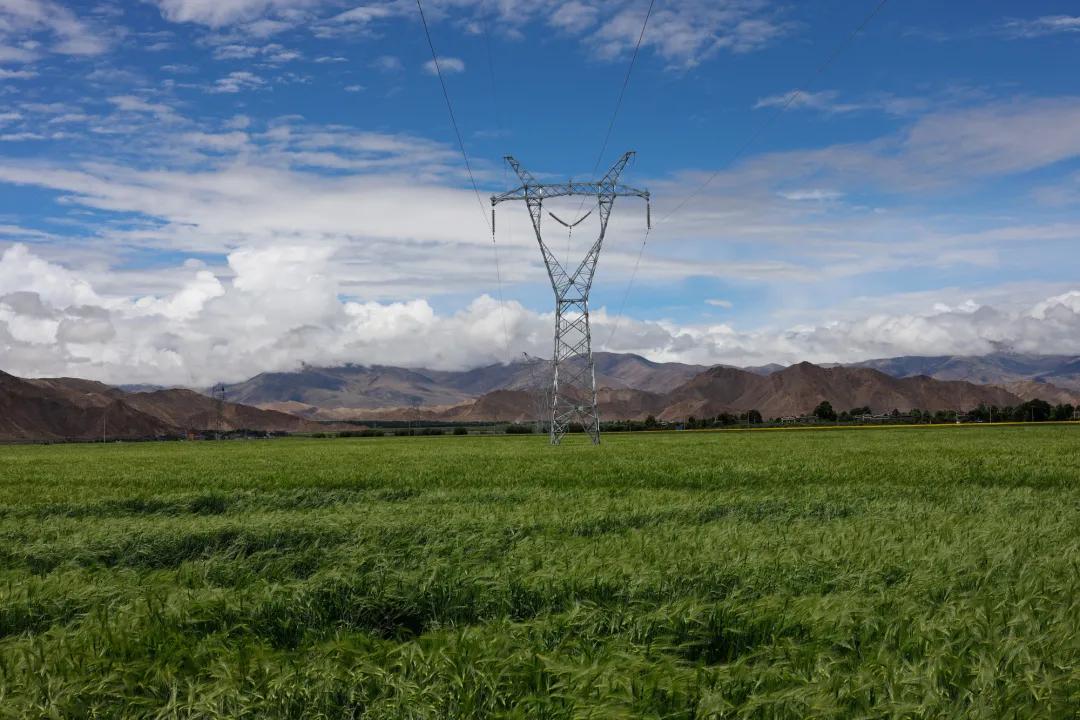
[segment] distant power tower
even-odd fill
[[[510,155],[505,158],[521,180],[522,186],[492,197],[492,229],[495,221],[495,206],[506,201],[518,200],[526,203],[555,296],[556,310],[552,380],[550,442],[558,445],[574,421],[578,421],[596,445],[600,439],[599,423],[589,321],[588,299],[615,197],[626,196],[645,198],[647,205],[647,223],[652,223],[648,192],[618,184],[619,176],[635,153],[627,151],[600,181],[541,184]],[[595,197],[600,224],[599,235],[575,269],[569,270],[560,263],[543,238],[541,228],[544,200],[569,196]],[[567,223],[552,215],[556,221],[568,228],[578,225],[585,217]]]
[[[524,386],[531,399],[533,407],[531,408],[537,433],[543,433],[550,419],[552,391],[551,362],[543,358],[531,356],[526,351],[523,355],[523,362],[528,369],[528,375]]]
[[[225,418],[226,388],[224,383],[220,383],[211,390],[215,401],[218,431],[225,432]]]

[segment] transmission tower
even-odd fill
[[[226,388],[224,383],[219,383],[219,385],[213,388],[212,392],[215,402],[217,418],[217,428],[219,433],[225,432],[225,418]]]
[[[492,197],[492,229],[495,221],[495,206],[506,201],[524,201],[527,205],[556,300],[556,315],[552,369],[552,384],[550,438],[551,444],[558,444],[576,419],[590,436],[594,444],[599,444],[600,436],[589,322],[588,299],[615,197],[626,196],[645,198],[647,205],[647,223],[652,224],[648,191],[620,185],[617,180],[635,153],[627,152],[611,168],[600,181],[541,184],[510,155],[505,158],[521,180],[521,186]],[[541,230],[544,200],[569,196],[595,197],[600,227],[598,236],[574,270],[562,265],[544,241]],[[568,228],[578,224],[583,218],[570,224],[554,218]]]
[[[543,433],[550,418],[552,390],[551,363],[548,359],[531,356],[526,351],[523,355],[523,362],[528,369],[528,373],[524,389],[529,395],[532,402],[531,412],[535,417],[536,433]]]

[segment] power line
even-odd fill
[[[490,86],[491,88],[493,112],[500,133],[505,130],[500,104],[498,100],[496,77],[494,67],[494,57],[491,40],[489,19],[488,15],[489,11],[489,2],[485,1],[481,8],[482,27],[485,43],[486,57],[488,65]]]
[[[619,306],[619,310],[615,317],[615,321],[609,334],[608,339],[604,347],[610,349],[613,338],[621,322],[623,312],[630,293],[632,289],[649,236],[652,229],[651,227],[646,230],[641,244],[628,282]]]
[[[505,303],[503,296],[501,273],[497,247],[495,240],[495,231],[494,218],[489,224],[487,210],[482,199],[472,170],[471,165],[454,112],[451,100],[423,8],[421,0],[416,0],[419,13],[438,79],[440,84],[450,120],[465,166],[468,176],[479,206],[484,225],[490,229],[495,258],[500,305],[507,357],[509,361],[509,337],[505,314]],[[492,86],[494,91],[494,72],[491,68]]]
[[[842,42],[818,65],[808,81],[791,93],[785,101],[766,122],[759,126],[744,143],[740,145],[728,161],[727,165],[731,164],[744,154],[778,119],[831,65],[881,11],[889,0],[880,0],[874,7]],[[623,312],[638,271],[645,247],[653,227],[649,227],[645,233],[625,292],[605,347],[609,347],[621,321]],[[717,169],[694,192],[687,196],[673,209],[659,220],[657,224],[665,222],[697,196],[720,175],[721,169]]]
[[[651,15],[655,5],[655,0],[651,0],[645,16],[639,35],[630,59],[619,94],[600,149],[591,174],[595,175],[601,163],[607,148],[628,87]],[[633,278],[637,271],[636,266],[624,294],[623,303],[624,304],[632,286]],[[583,197],[576,214],[580,215],[585,202]],[[637,259],[639,263],[644,249],[644,240]],[[568,234],[568,240],[567,257],[570,252],[570,237]],[[646,241],[651,227],[647,231],[645,236]],[[610,336],[607,344],[610,344]]]
[[[655,0],[651,0],[648,8],[636,43],[629,62],[620,91],[599,152],[595,161],[591,174],[595,175],[601,163],[607,148],[629,84],[631,77],[655,3]],[[583,196],[576,214],[580,215],[586,200]],[[568,234],[567,249],[567,258],[570,254],[570,237]]]
[[[497,127],[501,133],[504,128],[498,96],[488,16],[488,3],[485,1],[482,7],[482,23],[489,74],[493,111]],[[504,332],[504,340],[506,363],[511,362],[510,340],[506,316],[506,309],[499,254],[496,238],[496,232],[494,216],[491,218],[492,246],[497,276],[497,286],[499,297],[501,320]],[[507,170],[504,165],[504,177]]]
[[[595,175],[601,163],[607,148],[623,102],[648,24],[655,5],[655,0],[651,0],[648,8],[636,43],[629,62],[620,91],[599,152],[595,161],[591,174]],[[577,212],[579,216],[585,203],[586,198],[582,198]],[[569,239],[567,253],[569,257]]]
[[[452,128],[455,134],[471,185],[474,190],[485,226],[490,227],[487,217],[487,213],[476,182],[455,115],[445,80],[438,58],[422,6],[421,0],[416,0],[428,45],[431,53],[433,62],[448,112]]]
[[[623,102],[647,27],[650,18],[655,4],[655,0],[651,0],[646,14],[622,84],[613,113],[606,132],[600,152],[597,157],[591,174],[595,174],[601,163]]]
[[[487,12],[489,3],[485,2],[483,8],[483,29],[488,67],[494,115],[500,134],[504,129],[504,124],[498,98],[497,86],[494,65],[494,57],[491,40],[489,19]],[[501,317],[504,333],[504,339],[506,359],[509,364],[511,356],[510,342],[506,316],[506,309],[498,248],[496,240],[495,223],[492,217],[492,245],[496,268]],[[504,177],[506,171],[504,166]]]
[[[888,0],[880,0],[875,6],[852,31],[816,68],[814,72],[803,86],[793,91],[765,122],[758,126],[743,144],[738,147],[725,166],[729,166],[741,157],[779,118],[794,102],[800,98],[833,63],[887,4]],[[723,169],[718,169],[707,178],[694,192],[687,196],[673,209],[657,222],[664,223],[696,197],[717,178]]]
[[[496,240],[494,221],[492,223],[492,245],[497,276],[497,284],[499,296],[501,320],[504,332],[504,343],[507,363],[510,363],[510,342],[507,322],[500,262],[498,248]]]

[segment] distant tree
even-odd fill
[[[690,416],[687,421],[686,426],[687,429],[698,429],[698,422],[694,416]]]
[[[1065,403],[1067,404],[1059,404],[1054,407],[1052,419],[1057,421],[1072,420],[1075,411],[1075,407],[1071,404]]]
[[[1039,399],[1036,399],[1026,402],[1017,407],[1013,413],[1013,419],[1017,421],[1032,421],[1036,422],[1043,421],[1050,419],[1053,409],[1048,402]]]
[[[453,434],[457,436],[466,435],[468,434],[468,430],[464,427],[459,426],[454,428]]]
[[[656,418],[650,414],[645,418],[644,425],[645,429],[650,430],[656,428],[658,424]]]
[[[748,423],[751,424],[761,424],[764,422],[761,414],[757,409],[752,409],[747,413]]]
[[[818,419],[824,421],[835,421],[838,415],[829,401],[822,401],[814,410],[812,414]]]

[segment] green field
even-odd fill
[[[718,718],[723,717],[1080,718],[1080,426],[968,427],[608,435],[599,449],[578,442],[553,450],[537,436],[339,439],[0,448],[0,717]]]

